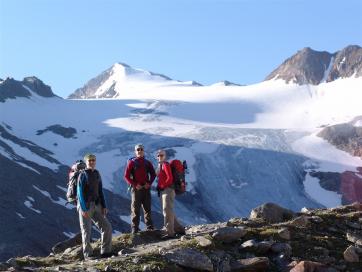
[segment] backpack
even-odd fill
[[[67,203],[72,203],[70,204],[76,205],[77,201],[77,192],[78,178],[80,173],[86,168],[86,163],[82,160],[77,160],[71,167],[68,177],[68,187],[66,195],[67,201]]]
[[[181,162],[181,161],[176,159],[171,161],[170,160],[170,165],[173,177],[173,187],[175,190],[176,195],[179,195],[185,193],[186,189],[186,185],[185,176],[187,168],[187,164],[186,161]]]

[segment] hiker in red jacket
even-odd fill
[[[141,144],[137,144],[135,147],[135,153],[136,157],[129,159],[125,172],[124,177],[126,181],[131,187],[132,198],[131,209],[132,224],[131,225],[132,229],[132,233],[136,233],[140,231],[139,227],[140,219],[140,209],[142,205],[144,215],[144,220],[148,230],[154,230],[151,214],[151,195],[150,190],[152,183],[155,179],[156,175],[154,168],[151,162],[144,158],[144,146]]]
[[[161,206],[164,218],[164,227],[167,233],[163,238],[166,239],[175,237],[175,234],[185,234],[185,230],[183,226],[179,223],[175,215],[174,210],[175,189],[173,187],[173,178],[172,171],[170,165],[166,160],[166,154],[165,150],[160,150],[157,152],[158,166],[157,171],[158,183],[157,188],[159,192],[161,202]]]

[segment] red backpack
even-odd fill
[[[176,159],[170,161],[170,165],[173,177],[173,185],[172,185],[175,190],[176,195],[183,194],[186,190],[186,184],[185,177],[187,166],[187,165],[186,161],[180,162],[182,161]]]

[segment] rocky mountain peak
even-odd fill
[[[0,102],[4,102],[8,99],[14,99],[18,97],[23,97],[28,98],[32,96],[32,92],[40,96],[45,97],[54,97],[56,96],[48,85],[44,84],[41,80],[33,76],[31,77],[27,77],[22,80],[24,81],[19,81],[9,77],[4,80],[0,82]]]
[[[267,76],[266,80],[275,79],[284,79],[287,83],[291,82],[299,84],[313,84],[315,85],[321,83],[325,76],[325,73],[327,70],[334,55],[324,51],[320,52],[312,49],[308,47],[305,47],[289,58],[285,61],[276,69],[269,75]]]
[[[31,77],[25,77],[22,82],[24,85],[28,87],[33,91],[40,96],[45,97],[52,97],[56,96],[53,92],[50,86],[46,85],[43,81],[34,76],[29,76]]]
[[[305,47],[289,58],[284,62],[270,74],[266,78],[266,80],[277,79],[283,79],[288,83],[292,82],[300,85],[307,84],[317,85],[323,82],[329,82],[341,78],[345,78],[354,76],[358,77],[362,75],[362,48],[357,45],[351,45],[333,54],[325,51],[318,51],[314,50],[309,47]]]
[[[342,51],[337,52],[332,66],[329,75],[328,73],[327,81],[332,81],[341,78],[351,77],[353,76],[358,77],[362,76],[362,47],[355,45],[350,45],[341,50]]]

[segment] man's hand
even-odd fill
[[[136,190],[140,190],[142,187],[142,186],[138,184],[137,186],[136,184]]]
[[[145,189],[149,189],[151,185],[148,183],[147,182],[144,186]]]
[[[102,211],[103,217],[107,217],[106,216],[108,212],[108,209],[107,208],[103,208]]]
[[[85,218],[89,218],[88,212],[84,211],[82,211],[82,216]]]

